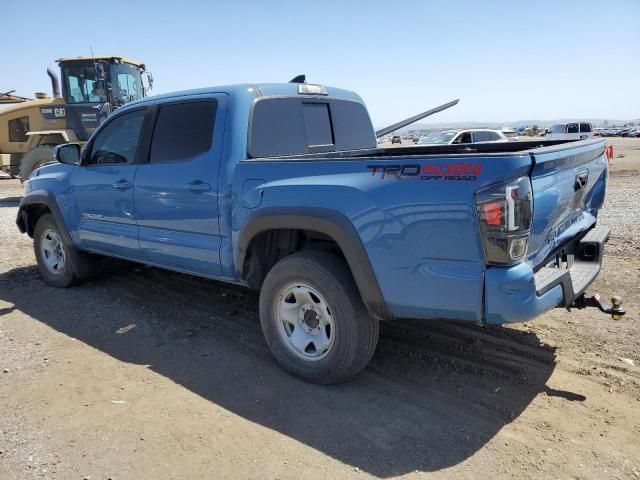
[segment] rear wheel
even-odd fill
[[[23,184],[35,169],[43,165],[54,161],[53,150],[53,146],[40,146],[26,153],[22,158],[20,162],[20,180]]]
[[[378,338],[378,322],[371,317],[364,305],[347,265],[337,256],[323,252],[308,251],[294,254],[283,259],[272,268],[265,279],[260,294],[260,316],[263,333],[273,355],[285,370],[308,381],[324,384],[336,383],[350,379],[366,366],[374,352]]]

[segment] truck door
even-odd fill
[[[581,123],[579,124],[580,132],[580,138],[583,139],[589,138],[593,136],[591,124],[589,123]]]
[[[226,109],[226,95],[208,95],[164,103],[157,106],[149,151],[148,162],[140,165],[136,174],[134,190],[134,198],[139,229],[140,246],[147,262],[165,267],[210,276],[219,276],[222,271],[220,263],[220,247],[221,241],[218,218],[218,173],[221,158]]]
[[[578,124],[574,123],[568,123],[566,127],[566,131],[567,135],[564,137],[567,139],[575,139],[579,138],[579,133]]]
[[[141,137],[147,108],[141,108],[111,117],[88,146],[79,168],[75,168],[70,181],[69,202],[69,213],[72,230],[80,247],[84,249],[135,259],[139,250],[136,220],[133,211],[133,184],[140,152]]]

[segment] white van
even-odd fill
[[[593,128],[591,124],[587,122],[574,122],[570,123],[556,124],[549,128],[546,137],[547,139],[558,140],[570,140],[592,138],[593,136]]]

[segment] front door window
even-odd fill
[[[93,142],[91,149],[91,155],[85,163],[85,165],[125,164],[131,164],[135,162],[138,149],[139,140],[145,114],[145,110],[137,110],[117,117],[102,129]]]

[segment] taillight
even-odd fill
[[[494,265],[509,265],[522,261],[526,256],[532,218],[533,201],[531,184],[528,177],[522,177],[510,182],[491,186],[476,192],[475,200],[481,236],[487,263]]]

